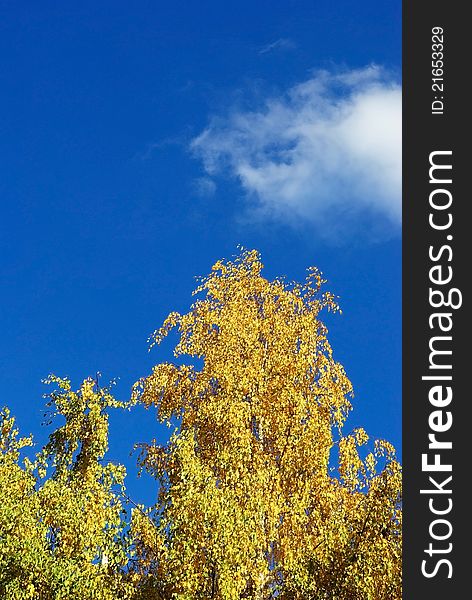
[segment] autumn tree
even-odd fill
[[[344,434],[345,419],[351,409],[352,387],[342,365],[335,360],[320,313],[339,310],[333,294],[323,291],[324,280],[316,269],[310,269],[304,284],[265,280],[258,252],[243,252],[235,261],[217,262],[195,292],[199,297],[184,316],[173,311],[152,338],[157,345],[174,328],[178,329],[177,364],[160,363],[134,387],[134,401],[156,408],[159,420],[179,423],[167,444],[143,444],[141,464],[159,481],[159,501],[147,514],[134,510],[132,526],[143,597],[193,600],[202,598],[237,599],[395,600],[401,598],[401,469],[392,446],[383,440],[370,444],[363,428]]]
[[[68,379],[50,377],[46,382],[54,388],[47,396],[47,423],[55,427],[43,449],[23,455],[33,443],[32,437],[21,437],[7,408],[0,412],[0,600],[195,600],[207,598],[222,600],[399,600],[401,596],[401,470],[392,446],[384,441],[370,442],[363,428],[344,433],[352,397],[352,386],[342,366],[334,358],[320,314],[339,311],[334,295],[323,291],[324,280],[316,269],[310,269],[304,284],[265,280],[258,252],[244,252],[233,261],[219,261],[194,292],[198,297],[186,315],[171,313],[151,340],[158,345],[173,328],[177,329],[176,364],[162,363],[135,385],[131,402],[120,402],[94,378],[85,379],[77,391]],[[158,419],[176,427],[167,444],[141,444],[140,465],[158,479],[158,502],[152,507],[139,506],[128,498],[124,488],[125,468],[107,459],[109,410],[130,408],[134,402],[157,408]]]
[[[85,380],[78,391],[74,391],[69,380],[52,377],[47,382],[57,387],[48,396],[48,416],[59,425],[51,435],[48,444],[31,459],[20,460],[20,451],[33,443],[31,437],[21,438],[8,410],[4,409],[0,416],[0,598],[7,600],[68,600],[75,598],[82,600],[112,600],[130,598],[134,588],[126,569],[132,551],[126,535],[121,490],[125,474],[124,467],[103,461],[108,445],[108,409],[125,405],[115,400],[108,389],[99,388],[97,382],[92,379]]]

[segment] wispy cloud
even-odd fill
[[[397,230],[401,222],[401,88],[397,81],[380,67],[370,66],[362,69],[338,72],[319,71],[307,80],[289,89],[282,96],[267,98],[262,108],[252,111],[234,109],[224,116],[213,117],[205,130],[191,142],[191,149],[195,157],[199,158],[208,177],[227,176],[237,178],[243,188],[246,203],[253,217],[271,218],[294,224],[310,222],[323,232],[338,230],[359,217],[375,215]]]
[[[187,142],[186,138],[182,136],[176,136],[164,138],[160,140],[148,143],[145,149],[141,151],[136,154],[135,159],[143,160],[147,160],[152,157],[154,153],[163,150],[167,149],[173,146],[179,147],[180,146],[186,146]]]
[[[261,48],[258,53],[261,55],[277,50],[290,50],[296,48],[296,44],[291,39],[287,38],[279,38],[273,42],[266,45]]]
[[[216,191],[216,184],[211,178],[207,177],[198,177],[193,182],[193,189],[197,196],[204,197],[210,197],[214,195]]]

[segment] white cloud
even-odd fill
[[[207,177],[228,175],[239,180],[252,216],[281,220],[295,224],[302,222],[317,225],[320,231],[345,229],[356,218],[375,215],[397,229],[401,222],[401,87],[395,80],[379,67],[370,66],[363,69],[331,73],[321,70],[308,80],[289,89],[283,96],[267,98],[262,109],[251,111],[232,110],[227,116],[212,118],[207,128],[191,142],[191,151],[202,161]]]

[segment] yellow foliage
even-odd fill
[[[262,265],[257,251],[245,252],[233,262],[218,261],[194,293],[202,295],[185,315],[172,312],[151,341],[159,344],[173,327],[180,332],[174,355],[203,359],[202,368],[162,363],[135,385],[133,401],[156,407],[159,420],[180,419],[180,427],[164,448],[154,444],[145,446],[142,463],[160,482],[160,498],[152,513],[155,527],[150,527],[149,517],[134,520],[134,534],[139,541],[147,575],[152,564],[166,598],[279,599],[395,600],[401,598],[401,469],[390,444],[379,441],[363,461],[358,448],[369,441],[363,428],[343,437],[342,428],[351,405],[352,386],[342,366],[334,360],[325,325],[320,320],[321,310],[339,310],[332,294],[322,292],[323,279],[317,269],[310,269],[305,284],[288,284],[280,279],[270,282],[261,275]],[[380,472],[375,471],[380,460],[385,464]],[[337,473],[333,468],[337,448]]]
[[[20,456],[32,442],[32,437],[20,437],[7,408],[0,413],[0,600],[194,600],[208,598],[223,600],[401,600],[401,469],[391,443],[376,440],[370,449],[368,434],[361,428],[342,434],[351,407],[352,386],[342,366],[335,360],[320,313],[340,310],[333,295],[322,290],[325,282],[317,269],[310,269],[304,284],[264,279],[259,254],[251,250],[230,261],[218,261],[196,289],[197,298],[187,314],[172,312],[152,337],[151,345],[159,344],[173,328],[177,330],[176,364],[162,363],[134,386],[131,404],[118,402],[108,390],[89,377],[75,392],[69,380],[51,376],[46,382],[56,387],[47,397],[51,422],[60,419],[46,446],[31,460]],[[137,402],[156,408],[159,420],[178,425],[166,445],[142,444],[139,464],[159,481],[159,495],[155,507],[138,506],[125,495],[125,468],[105,460],[108,444],[108,410],[128,407]],[[184,359],[194,359],[195,365],[183,364]]]
[[[45,448],[37,454],[34,463],[25,458],[22,465],[19,460],[21,448],[32,443],[31,438],[17,439],[17,431],[7,409],[3,409],[0,419],[0,598],[7,600],[68,600],[75,598],[86,600],[113,600],[133,597],[134,587],[124,571],[131,554],[122,523],[123,506],[116,490],[123,482],[125,473],[122,466],[102,463],[108,442],[107,408],[120,405],[107,390],[101,390],[93,380],[87,378],[77,392],[72,391],[69,380],[50,377],[47,382],[56,384],[59,388],[50,394],[48,405],[52,410],[52,417],[60,417],[66,422],[54,432]]]

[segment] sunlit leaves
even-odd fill
[[[207,598],[222,600],[399,600],[401,596],[401,468],[392,445],[383,440],[371,442],[362,427],[344,433],[352,399],[352,386],[342,365],[335,360],[322,318],[325,311],[339,312],[335,297],[324,289],[325,281],[318,269],[311,268],[303,284],[264,279],[258,252],[243,252],[233,261],[217,261],[208,277],[200,279],[194,302],[186,314],[171,313],[149,342],[156,346],[174,329],[178,336],[174,351],[177,364],[162,362],[134,386],[130,403],[119,402],[97,379],[87,378],[76,391],[69,380],[51,376],[46,382],[54,388],[47,394],[46,425],[55,427],[46,446],[29,459],[21,457],[32,443],[32,437],[21,437],[7,408],[0,413],[0,599],[17,600],[195,600]],[[140,506],[125,494],[125,468],[107,460],[109,410],[129,408],[137,403],[156,410],[158,419],[175,428],[166,444],[139,442],[138,467],[158,479],[158,499],[153,507]]]
[[[202,279],[196,291],[197,299],[187,314],[172,313],[151,340],[159,344],[173,327],[180,333],[174,355],[203,358],[202,368],[164,363],[156,366],[151,375],[135,384],[134,400],[156,408],[159,420],[180,419],[180,427],[166,447],[144,446],[143,465],[160,481],[160,496],[153,512],[154,527],[140,517],[134,530],[148,565],[153,563],[157,576],[173,598],[276,598],[400,599],[401,472],[392,447],[385,442],[376,442],[371,452],[361,452],[369,439],[363,428],[344,436],[341,432],[351,405],[352,386],[342,366],[335,361],[320,314],[324,310],[339,311],[333,294],[321,290],[325,282],[317,269],[310,269],[304,284],[289,284],[280,279],[270,282],[261,275],[262,265],[257,251],[244,252],[234,261],[217,261],[208,277]]]
[[[73,391],[69,380],[51,377],[46,382],[57,386],[48,396],[49,418],[63,423],[51,434],[49,442],[36,456],[36,461],[20,460],[20,449],[32,443],[30,438],[17,438],[17,432],[7,410],[2,411],[0,447],[0,597],[16,600],[68,600],[72,598],[104,600],[131,598],[134,588],[125,571],[131,554],[126,535],[120,491],[125,475],[124,467],[102,461],[108,446],[108,408],[120,406],[108,389],[100,389],[96,381],[89,379],[85,380],[78,391]]]

